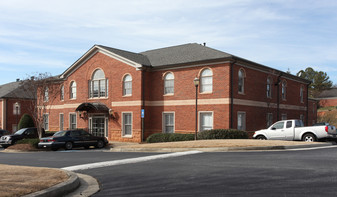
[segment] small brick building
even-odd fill
[[[313,120],[312,113],[309,112],[308,91],[308,81],[290,74],[217,50],[198,44],[186,44],[176,46],[135,53],[99,45],[95,45],[59,76],[58,82],[61,80],[60,95],[48,104],[49,109],[46,115],[46,130],[61,130],[73,128],[85,128],[95,135],[105,136],[110,140],[140,142],[151,134],[160,132],[171,133],[194,133],[196,125],[196,93],[198,98],[198,113],[197,127],[198,131],[221,128],[234,128],[249,131],[265,128],[274,122],[281,119],[301,119],[307,124],[311,124]],[[199,85],[196,90],[194,83],[195,78],[199,79]]]
[[[317,98],[319,101],[320,107],[324,107],[337,106],[337,88],[330,88],[332,89],[325,90],[320,93],[317,97]]]
[[[23,85],[22,81],[17,80],[16,82],[12,82],[7,84],[0,85],[0,129],[2,129],[14,132],[17,131],[17,127],[22,115],[26,113],[32,116],[31,106],[34,105],[35,99],[34,93],[30,92],[27,92]]]

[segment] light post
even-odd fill
[[[19,103],[17,102],[15,103],[16,115],[16,130],[18,130],[18,115]]]
[[[197,136],[198,124],[198,112],[197,108],[198,104],[198,90],[199,82],[200,82],[199,78],[196,77],[193,81],[196,88],[196,99],[195,114],[195,140],[197,140]]]

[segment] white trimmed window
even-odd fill
[[[238,92],[243,94],[244,92],[244,83],[245,73],[243,69],[240,69],[238,73]]]
[[[303,103],[304,101],[304,89],[302,85],[300,88],[300,102]]]
[[[64,130],[64,114],[60,113],[59,116],[59,130],[62,131]]]
[[[267,80],[267,85],[266,90],[267,98],[271,98],[272,96],[272,84],[271,86],[272,82],[272,81],[270,77],[268,77]]]
[[[281,120],[287,120],[287,114],[282,114],[281,116]]]
[[[17,102],[13,104],[13,115],[20,115],[21,113],[21,104]]]
[[[213,129],[213,113],[211,112],[200,112],[199,115],[199,131],[202,131],[209,130]]]
[[[273,113],[267,113],[267,128],[269,128],[273,123]]]
[[[171,73],[167,73],[164,77],[164,92],[165,96],[167,94],[174,94],[174,75]]]
[[[60,100],[63,101],[64,99],[64,85],[62,85],[60,91]]]
[[[49,129],[49,114],[43,114],[43,127],[47,132]]]
[[[108,81],[105,77],[105,76],[104,72],[100,69],[98,69],[93,73],[92,78],[89,82],[89,97],[92,98],[96,98],[107,97],[108,95]]]
[[[240,130],[245,131],[246,129],[246,113],[244,112],[238,112],[237,115],[237,129]]]
[[[207,93],[212,92],[213,80],[213,74],[211,70],[212,69],[205,69],[201,72],[200,77],[200,92],[203,93]]]
[[[75,113],[71,113],[69,117],[69,128],[72,129],[76,129],[77,127],[77,121],[76,114]]]
[[[72,81],[70,85],[70,99],[76,99],[76,94],[77,90],[76,83],[75,81]]]
[[[174,133],[174,125],[175,127],[174,121],[175,123],[174,118],[174,113],[170,112],[164,112],[163,115],[163,133]]]
[[[283,81],[282,83],[281,92],[283,101],[284,100],[286,100],[286,97],[287,85],[286,81]]]
[[[44,102],[48,102],[49,100],[49,89],[47,86],[44,91]]]
[[[123,121],[123,136],[132,136],[132,113],[123,113],[123,117],[121,118],[123,118],[122,123]]]
[[[131,75],[127,74],[123,79],[123,96],[131,96],[132,94],[132,79]]]

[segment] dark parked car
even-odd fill
[[[97,148],[101,148],[105,147],[108,142],[106,138],[102,137],[94,136],[83,130],[68,130],[66,131],[60,131],[56,133],[51,137],[43,138],[41,138],[39,143],[38,146],[40,148],[51,148],[52,150],[56,150],[60,148],[63,148],[67,150],[71,150],[74,147],[80,147],[89,148],[90,146],[94,146]]]
[[[0,137],[5,135],[9,135],[12,133],[10,131],[4,130],[0,130]]]
[[[23,139],[38,138],[38,135],[37,128],[24,128],[19,130],[12,135],[5,135],[0,138],[0,144],[3,148],[7,148],[9,146],[14,144],[19,140]]]

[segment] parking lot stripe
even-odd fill
[[[63,168],[62,169],[70,171],[74,171],[90,169],[104,167],[119,165],[135,163],[143,162],[152,160],[168,158],[172,157],[176,157],[194,154],[198,154],[203,152],[201,151],[187,151],[185,152],[180,152],[174,153],[164,154],[149,156],[134,158],[120,160],[110,161],[100,162],[87,164],[72,166],[67,167]]]

